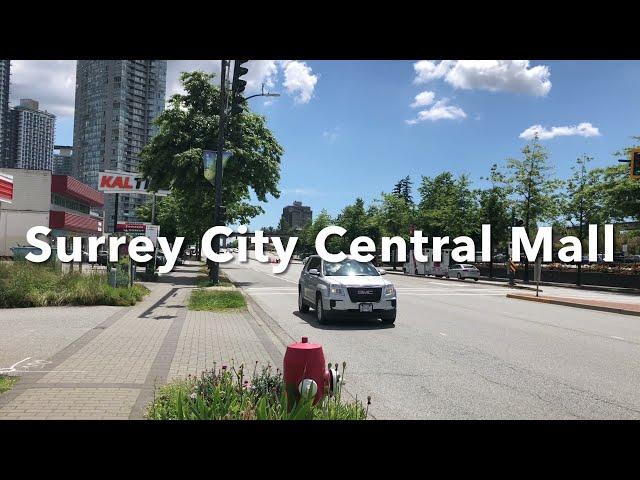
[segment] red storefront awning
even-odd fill
[[[100,234],[102,233],[99,228],[99,220],[95,218],[85,215],[75,214],[63,211],[52,211],[50,213],[50,221],[49,228],[53,229],[66,230],[72,232]]]
[[[96,190],[72,177],[63,175],[52,175],[51,192],[57,194],[67,197],[73,198],[89,206],[96,207],[104,207],[104,194]]]

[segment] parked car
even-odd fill
[[[495,256],[494,254],[493,261],[496,262],[500,263],[502,262],[506,262],[507,258],[508,257],[504,254],[496,254]]]
[[[105,250],[103,250],[98,252],[97,257],[97,264],[100,265],[106,266],[108,262],[108,252]]]
[[[460,280],[464,280],[467,278],[471,278],[476,281],[478,281],[480,274],[479,268],[469,264],[456,264],[449,267],[449,270],[446,276],[448,278],[454,277]]]
[[[307,260],[300,276],[298,287],[298,308],[300,312],[308,312],[310,307],[314,308],[318,323],[324,324],[333,319],[353,317],[360,318],[380,318],[384,324],[393,324],[396,318],[397,304],[396,290],[393,284],[382,277],[386,272],[373,266],[370,262],[359,262],[349,257],[341,262],[327,262],[317,255],[311,255]]]

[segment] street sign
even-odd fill
[[[13,198],[14,184],[14,178],[12,175],[0,173],[0,201],[7,203],[12,203]]]
[[[171,192],[167,190],[160,190],[156,192],[152,192],[147,189],[149,183],[147,179],[135,173],[116,171],[108,171],[99,172],[98,189],[104,193],[128,193],[150,195],[155,193],[158,196],[165,196]]]
[[[116,225],[115,232],[135,234],[146,235],[146,230],[147,224],[143,223],[139,223],[125,222],[118,221]]]
[[[640,179],[640,148],[636,148],[631,151],[630,166],[630,177],[637,180]]]
[[[157,247],[157,239],[159,235],[159,231],[160,229],[159,225],[145,225],[146,229],[145,230],[145,236],[150,239],[155,247]]]

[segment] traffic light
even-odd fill
[[[234,65],[234,69],[232,85],[232,95],[233,95],[231,111],[231,115],[235,115],[241,113],[243,110],[244,99],[242,95],[246,87],[247,81],[240,78],[248,73],[248,68],[244,67],[243,64],[247,64],[248,60],[235,60]]]
[[[630,172],[630,177],[634,179],[640,179],[640,149],[635,149],[631,151]]]

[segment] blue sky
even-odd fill
[[[284,149],[280,187],[282,195],[264,206],[266,213],[251,222],[252,229],[277,224],[284,206],[298,200],[312,207],[315,216],[324,207],[333,215],[360,196],[368,202],[384,191],[389,191],[398,179],[410,174],[416,187],[422,175],[434,175],[448,170],[455,174],[468,173],[474,183],[487,174],[492,163],[503,163],[509,156],[518,156],[526,140],[519,136],[532,126],[541,125],[547,133],[543,137],[559,177],[567,177],[575,158],[584,153],[594,157],[594,167],[616,163],[613,152],[632,143],[631,136],[640,134],[637,110],[640,103],[640,61],[535,61],[506,66],[428,62],[419,64],[415,61],[299,61],[315,79],[315,84],[306,86],[307,99],[284,94],[266,105],[262,98],[250,100],[253,109],[266,116],[268,124]],[[59,116],[57,124],[57,143],[72,143],[72,117]],[[283,69],[272,76],[272,90],[292,93]],[[424,105],[411,107],[420,92],[431,92],[422,96]],[[421,110],[425,119],[411,125],[406,122],[417,118]],[[552,127],[561,127],[550,134]]]

